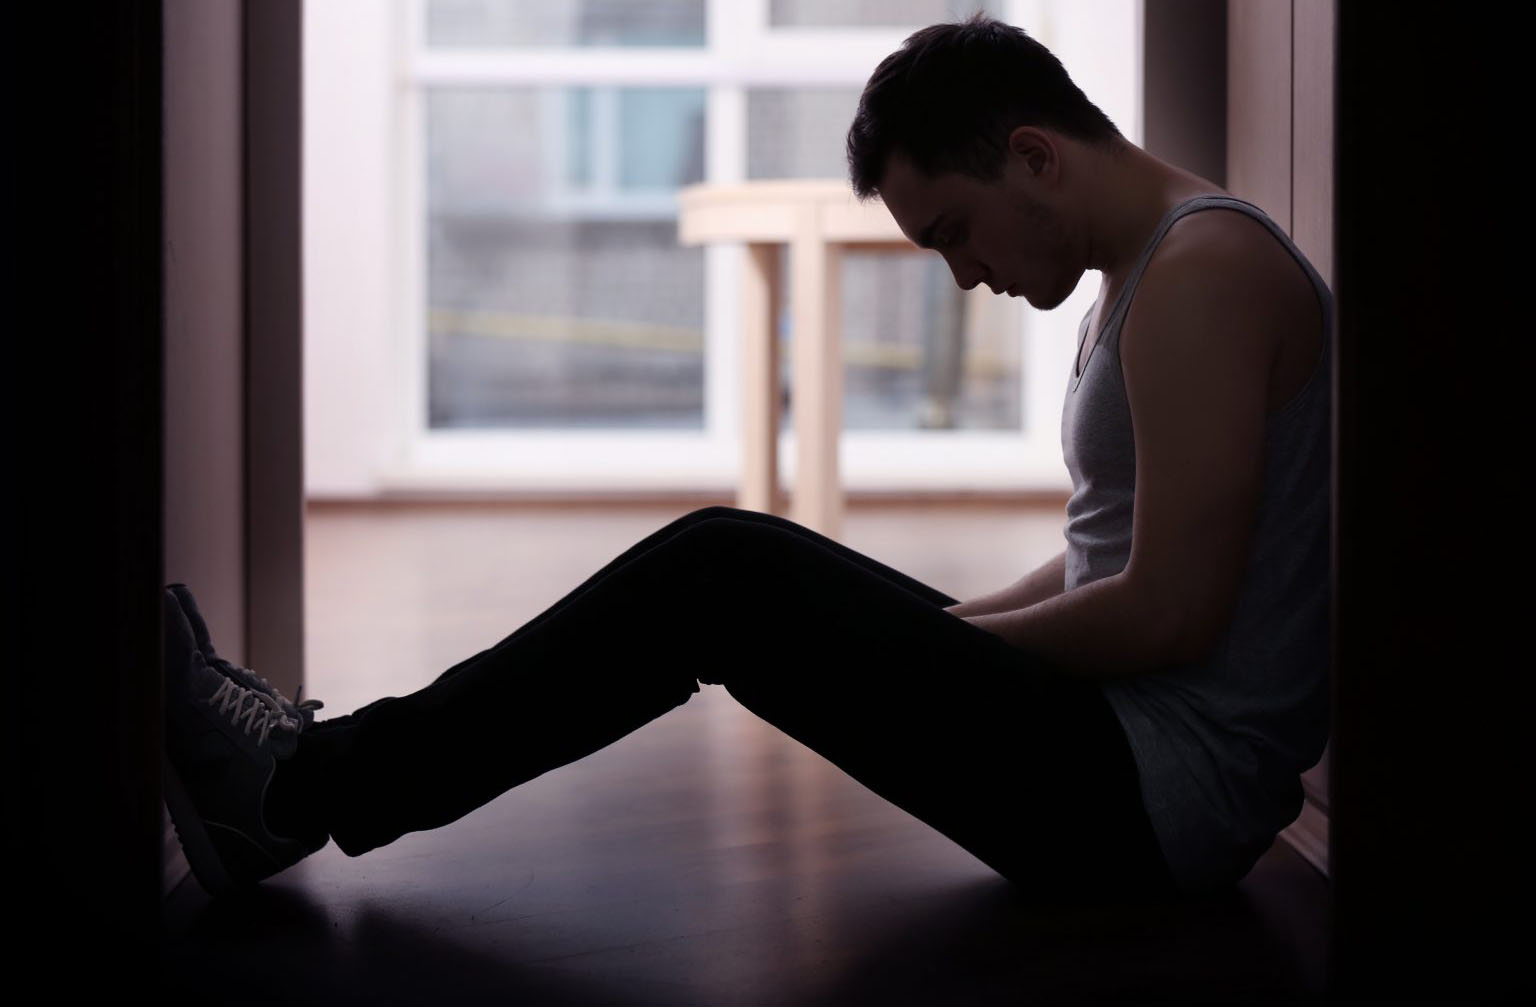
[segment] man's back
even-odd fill
[[[1132,335],[1130,325],[1150,262],[1186,253],[1192,241],[1225,237],[1209,226],[1174,228],[1177,223],[1239,214],[1271,235],[1266,252],[1290,261],[1244,265],[1275,286],[1251,330],[1226,333],[1225,339],[1264,341],[1269,364],[1263,425],[1262,476],[1246,559],[1214,645],[1168,669],[1102,683],[1136,753],[1146,804],[1173,871],[1188,891],[1239,879],[1300,808],[1299,773],[1315,762],[1326,743],[1330,385],[1327,341],[1332,299],[1325,284],[1277,226],[1252,205],[1221,194],[1185,200],[1166,215],[1113,300],[1084,319],[1084,346],[1069,377],[1063,420],[1063,449],[1076,488],[1068,509],[1066,591],[1120,573],[1131,561],[1138,489],[1157,480],[1219,478],[1198,470],[1153,473],[1144,457],[1138,474],[1137,434],[1132,419],[1135,383],[1121,348],[1123,334],[1142,341],[1137,359],[1156,353],[1158,329],[1150,324]],[[1311,304],[1299,306],[1285,295],[1286,269],[1309,282]],[[1209,298],[1227,297],[1224,270],[1209,279]],[[1103,317],[1102,330],[1090,348],[1087,329],[1093,316]],[[1248,240],[1228,219],[1221,230],[1237,242]],[[1178,456],[1166,451],[1157,458],[1164,467]]]

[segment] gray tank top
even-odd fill
[[[1063,453],[1074,487],[1067,509],[1066,590],[1123,571],[1130,556],[1135,480],[1134,440],[1119,355],[1120,328],[1153,251],[1174,222],[1189,213],[1215,208],[1241,211],[1264,223],[1300,264],[1314,285],[1324,315],[1322,346],[1310,378],[1294,398],[1266,420],[1263,488],[1255,537],[1233,617],[1216,644],[1200,660],[1100,685],[1124,729],[1137,764],[1143,800],[1171,872],[1182,889],[1194,895],[1239,881],[1300,811],[1303,799],[1299,776],[1319,761],[1329,734],[1329,662],[1331,379],[1332,296],[1322,279],[1282,229],[1258,208],[1236,198],[1211,194],[1192,198],[1168,211],[1135,265],[1080,373],[1076,353],[1062,416]]]

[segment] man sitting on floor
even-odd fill
[[[852,187],[863,198],[878,195],[913,242],[943,256],[963,289],[982,284],[1046,310],[1061,304],[1090,269],[1102,274],[1066,387],[1062,443],[1073,482],[1062,553],[1009,587],[964,603],[788,520],[724,507],[694,511],[641,540],[538,617],[406,697],[384,697],[342,717],[313,723],[314,702],[294,705],[254,675],[219,658],[185,588],[166,593],[167,798],[193,871],[216,892],[267,878],[333,839],[350,856],[459,818],[514,786],[609,744],[717,682],[752,710],[1032,893],[1087,899],[1210,893],[1238,882],[1301,808],[1299,774],[1319,760],[1327,736],[1331,294],[1303,254],[1263,211],[1129,143],[1044,48],[1018,29],[981,17],[920,30],[874,71],[847,137]]]

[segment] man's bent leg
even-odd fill
[[[864,571],[818,554],[815,546],[756,532],[757,556],[739,540],[738,555],[809,571],[798,586],[803,611],[833,610],[837,620],[807,652],[804,637],[790,629],[787,644],[756,640],[764,659],[723,669],[723,684],[744,706],[815,751],[881,796],[943,833],[1032,895],[1053,899],[1097,901],[1172,897],[1175,889],[1144,808],[1133,753],[1115,714],[1095,682],[1067,674],[952,615],[918,602]]]
[[[443,672],[438,678],[450,677],[554,616],[567,604],[619,568],[685,529],[703,521],[729,519],[776,527],[822,545],[848,561],[856,564],[941,607],[957,604],[959,600],[933,588],[912,577],[791,520],[775,515],[725,506],[712,506],[695,510],[672,521],[634,544],[552,605],[499,643],[464,660]]]

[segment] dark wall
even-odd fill
[[[1345,3],[1338,9],[1337,228],[1338,357],[1336,742],[1332,784],[1332,859],[1335,900],[1334,988],[1337,1002],[1502,1003],[1514,987],[1534,988],[1522,955],[1529,930],[1530,840],[1522,821],[1531,795],[1528,616],[1529,371],[1522,361],[1530,325],[1522,300],[1531,231],[1519,160],[1511,160],[1505,107],[1522,89],[1497,76],[1519,67],[1494,20],[1433,5]]]
[[[54,999],[81,985],[124,991],[144,988],[153,960],[160,855],[161,315],[160,15],[155,3],[11,4],[0,32],[7,113],[1,191],[6,204],[0,283],[6,319],[0,398],[6,442],[4,593],[0,644],[4,673],[6,911],[8,960]]]
[[[0,34],[8,113],[0,180],[8,209],[0,262],[6,317],[3,405],[7,443],[3,626],[6,852],[13,873],[5,901],[17,934],[13,955],[55,995],[76,985],[134,992],[154,982],[162,872],[161,736],[161,586],[202,570],[227,640],[292,695],[302,674],[302,518],[300,430],[300,3],[296,0],[14,5]],[[165,73],[167,28],[182,31],[173,81]]]

